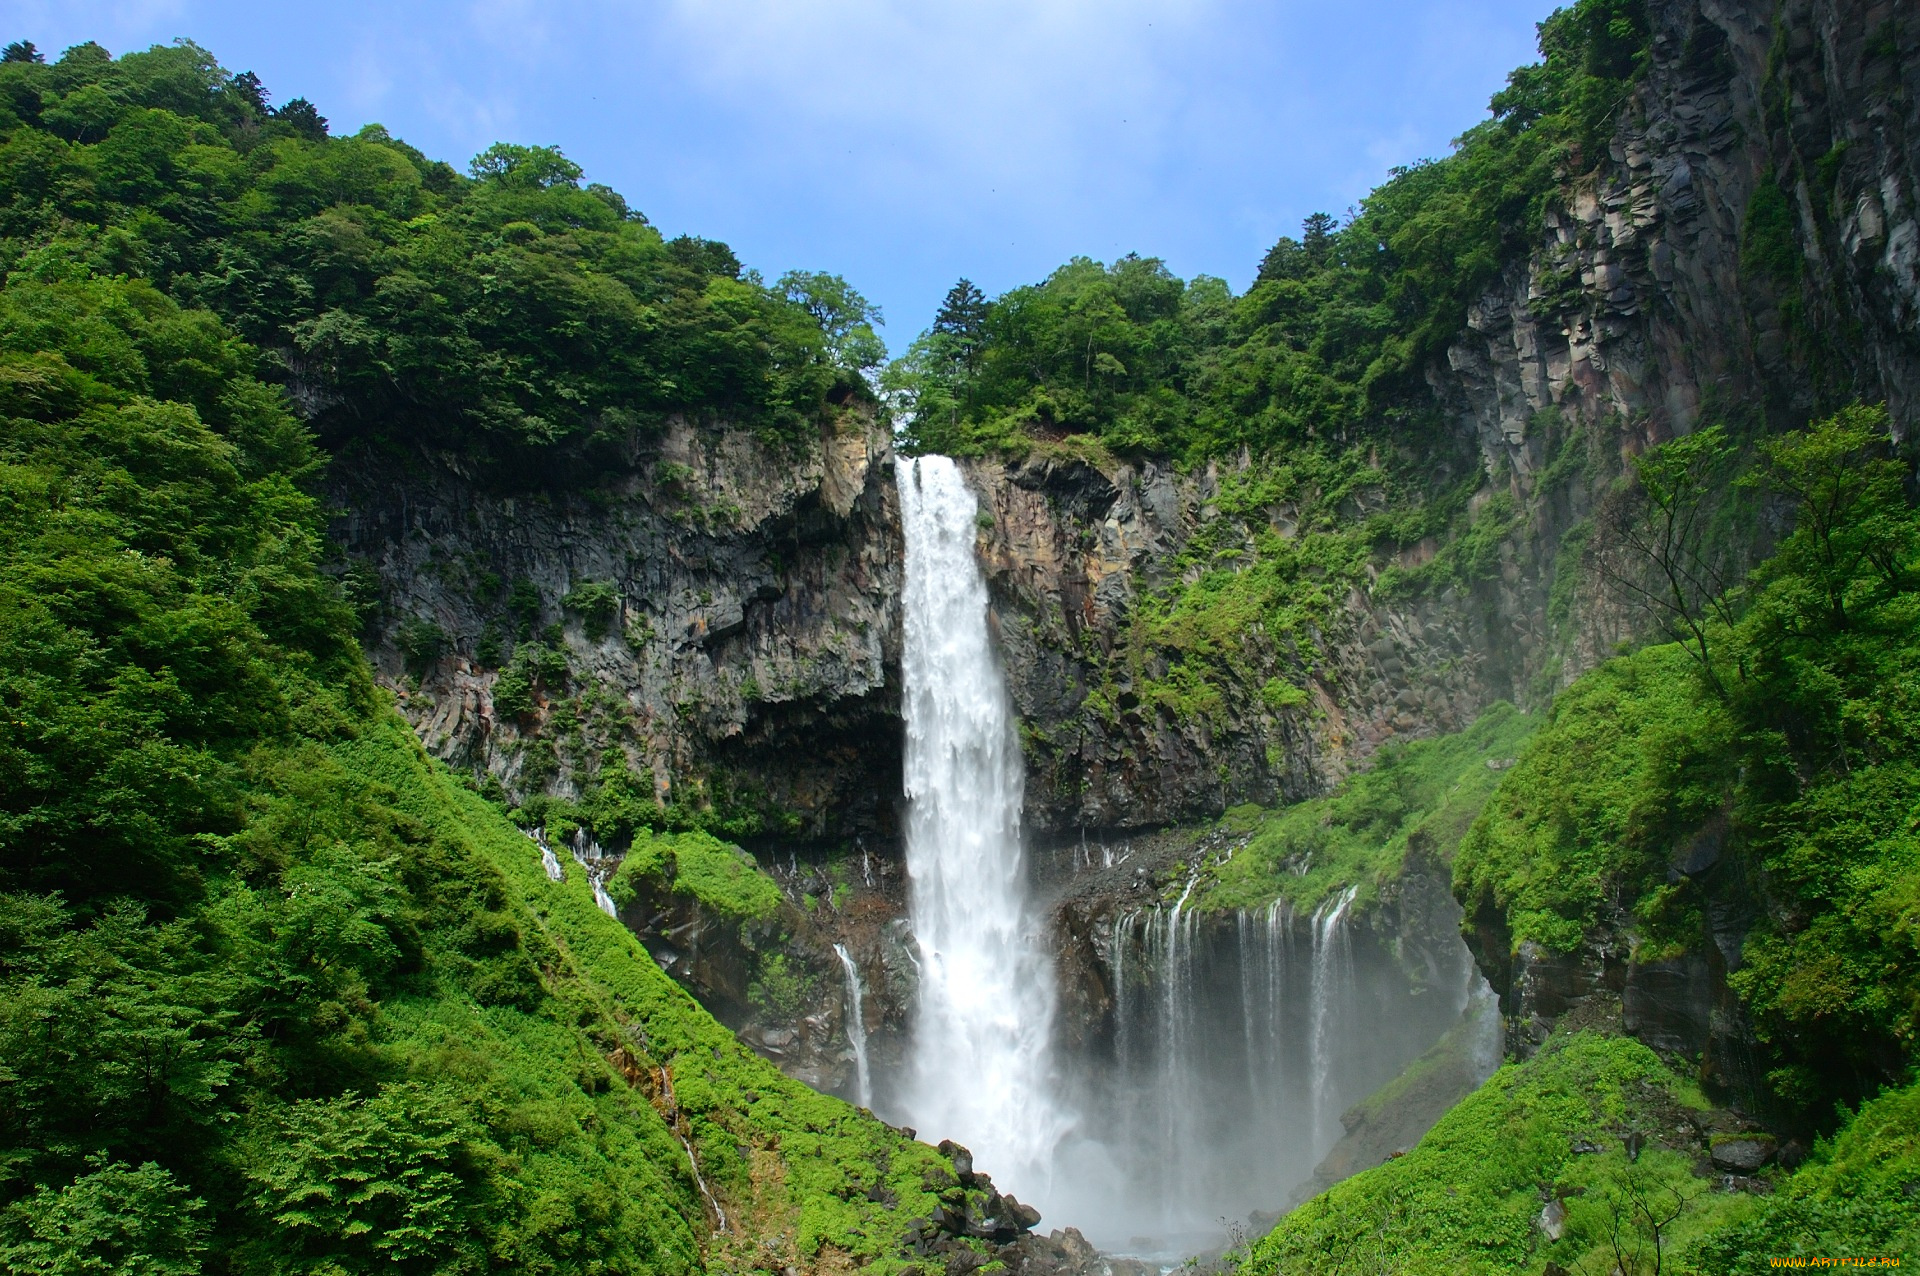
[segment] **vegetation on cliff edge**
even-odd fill
[[[302,98],[275,109],[257,76],[227,73],[205,50],[186,42],[113,58],[96,43],[76,45],[51,64],[24,58],[0,62],[0,272],[49,282],[110,275],[142,279],[179,304],[216,312],[251,346],[249,371],[286,388],[330,447],[356,438],[409,451],[422,445],[455,449],[505,482],[548,473],[555,458],[600,448],[611,457],[673,413],[725,417],[777,442],[808,442],[831,396],[865,392],[860,370],[881,360],[873,308],[836,276],[793,271],[769,286],[718,241],[663,237],[615,191],[593,183],[556,148],[495,144],[460,173],[370,124],[351,137],[330,137],[325,119]]]
[[[1768,1083],[1788,1106],[1819,1121],[1837,1099],[1855,1103],[1910,1072],[1920,1036],[1920,737],[1920,517],[1906,499],[1904,463],[1891,455],[1884,410],[1857,408],[1762,445],[1762,466],[1754,478],[1794,505],[1793,530],[1727,604],[1701,620],[1702,646],[1658,645],[1599,667],[1570,687],[1463,842],[1455,861],[1456,891],[1479,921],[1504,926],[1512,941],[1564,952],[1603,932],[1627,941],[1633,961],[1708,950],[1727,916],[1751,916],[1730,978],[1770,1056]]]
[[[1920,1244],[1910,1197],[1920,1139],[1920,1088],[1892,1092],[1861,1109],[1796,1172],[1767,1169],[1744,1190],[1730,1190],[1703,1156],[1714,1120],[1701,1094],[1642,1045],[1627,1038],[1561,1033],[1523,1063],[1507,1065],[1447,1114],[1411,1151],[1343,1182],[1285,1217],[1270,1234],[1251,1243],[1238,1268],[1242,1275],[1437,1272],[1475,1273],[1677,1272],[1686,1275],[1768,1271],[1770,1257],[1906,1257]]]

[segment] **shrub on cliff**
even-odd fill
[[[1708,944],[1706,894],[1750,902],[1756,915],[1731,981],[1772,1053],[1770,1082],[1781,1097],[1817,1119],[1836,1097],[1857,1100],[1911,1067],[1920,1038],[1920,948],[1912,928],[1915,883],[1920,880],[1920,770],[1915,764],[1920,682],[1920,517],[1905,499],[1902,463],[1889,455],[1884,410],[1856,408],[1764,445],[1763,481],[1795,506],[1794,528],[1735,598],[1736,623],[1712,622],[1714,679],[1677,643],[1608,662],[1571,686],[1464,842],[1455,864],[1456,888],[1471,911],[1503,917],[1513,938],[1568,952],[1599,927],[1625,926],[1643,959]]]

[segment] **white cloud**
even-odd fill
[[[943,0],[914,4],[888,0],[673,0],[657,12],[656,35],[674,49],[683,74],[721,110],[750,114],[778,140],[770,150],[786,156],[852,154],[867,170],[854,179],[895,190],[894,198],[921,199],[945,189],[983,192],[1019,189],[1027,199],[1046,205],[1118,165],[1123,152],[1151,152],[1164,145],[1187,92],[1165,55],[1204,28],[1212,3],[1166,4],[1140,0]]]

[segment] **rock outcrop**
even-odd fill
[[[661,435],[633,443],[625,470],[584,491],[503,491],[468,480],[452,457],[347,455],[334,466],[335,538],[378,586],[370,656],[430,751],[476,776],[493,776],[515,799],[542,792],[576,796],[585,777],[619,764],[645,778],[663,805],[678,802],[809,842],[893,841],[901,739],[898,717],[900,547],[889,434],[871,412],[849,409],[802,455],[770,448],[748,432],[675,422]],[[566,674],[540,673],[523,713],[506,711],[496,700],[509,651],[530,642],[564,655]]]

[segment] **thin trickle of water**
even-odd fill
[[[835,943],[833,948],[843,967],[847,990],[846,1032],[853,1052],[856,1071],[856,1101],[859,1106],[872,1108],[872,1087],[863,1010],[863,990],[857,966],[843,944]]]
[[[1357,887],[1350,887],[1325,903],[1314,913],[1311,987],[1312,1007],[1312,1114],[1313,1146],[1316,1157],[1328,1150],[1335,1140],[1339,1104],[1334,1083],[1334,1017],[1351,976],[1351,950],[1343,920],[1357,893]]]
[[[919,1130],[966,1144],[1003,1184],[1046,1207],[1054,1149],[1068,1125],[1050,1085],[1047,1059],[1056,999],[1053,970],[1029,899],[1019,825],[1024,772],[1008,695],[988,633],[988,597],[975,552],[977,503],[951,458],[928,456],[900,461],[897,471],[906,555],[903,654],[909,914],[922,961],[906,1107]]]
[[[570,840],[571,856],[586,874],[595,903],[608,916],[618,918],[618,908],[604,887],[618,865],[618,861],[607,858],[597,841],[591,840],[584,829],[577,829]],[[549,876],[559,881],[550,868]]]
[[[564,880],[564,868],[554,853],[543,829],[537,827],[526,832],[526,836],[536,844],[540,853],[543,870],[550,881],[558,883]]]

